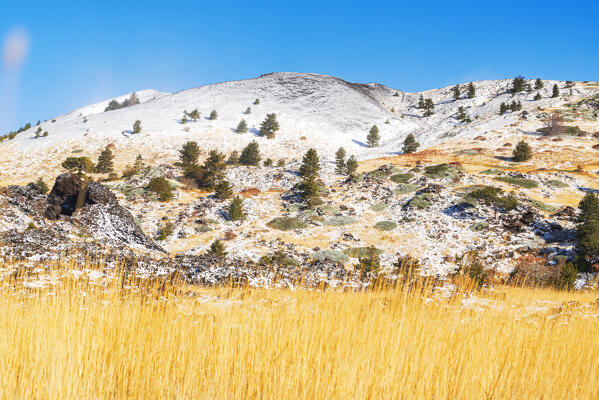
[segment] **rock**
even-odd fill
[[[46,218],[53,220],[58,219],[62,215],[72,215],[77,208],[78,200],[83,206],[82,198],[80,198],[80,192],[82,184],[82,179],[71,173],[66,173],[58,176],[47,200],[47,206],[45,214]]]

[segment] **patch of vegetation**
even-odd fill
[[[390,179],[394,182],[397,183],[406,183],[411,179],[415,176],[414,175],[410,173],[397,173],[399,174],[392,175]]]
[[[171,185],[165,177],[155,177],[149,182],[148,189],[152,192],[156,193],[161,201],[165,202],[171,200],[173,197],[173,190]]]
[[[353,248],[344,249],[343,254],[351,258],[362,258],[368,255],[371,249],[370,247],[351,247]],[[383,253],[383,251],[375,248],[375,251],[377,255],[379,255]]]
[[[292,217],[277,217],[270,221],[267,225],[272,228],[284,231],[299,229],[307,228],[307,224],[298,218]]]
[[[557,211],[558,207],[550,205],[538,200],[529,198],[528,201],[535,207],[545,212],[549,213],[553,213]]]
[[[416,191],[420,188],[418,185],[410,184],[405,183],[407,184],[402,184],[396,189],[392,191],[395,195],[404,195],[412,193]]]
[[[457,169],[449,164],[440,164],[438,165],[428,166],[424,168],[424,174],[429,177],[435,179],[440,179],[444,178],[455,179],[457,178]]]
[[[480,232],[488,229],[488,224],[485,222],[479,222],[472,224],[470,227],[471,230],[476,232]]]
[[[501,169],[497,168],[491,168],[480,172],[481,174],[496,175],[500,175],[504,172]]]
[[[433,204],[433,197],[431,193],[420,193],[412,198],[409,203],[409,206],[414,207],[420,209],[425,209],[429,207]]]
[[[564,126],[559,126],[557,130],[557,134],[577,136],[583,136],[588,132],[586,132],[578,127],[577,126],[573,126],[563,125]],[[543,127],[538,129],[537,128],[536,132],[546,134],[550,134],[550,129],[547,127]]]
[[[326,260],[338,263],[344,264],[349,261],[349,257],[341,252],[332,250],[321,250],[313,253],[310,257],[315,260],[324,261]]]
[[[534,181],[526,178],[522,178],[516,177],[507,176],[503,177],[499,177],[493,178],[499,181],[529,189],[535,188],[539,187],[538,186],[537,182]]]
[[[546,184],[544,185],[554,188],[564,188],[569,187],[569,184],[566,183],[559,180],[549,180],[543,183]]]
[[[515,197],[511,195],[501,196],[503,192],[502,188],[491,186],[482,186],[474,190],[464,196],[463,201],[464,203],[474,205],[477,203],[482,203],[506,210],[511,210],[517,207],[518,203]]]
[[[278,250],[273,253],[267,254],[262,256],[259,260],[259,264],[266,265],[273,265],[288,266],[292,265],[297,266],[299,262],[292,257],[291,257],[281,250]]]
[[[333,216],[325,217],[323,223],[323,224],[327,226],[344,226],[350,224],[352,224],[358,222],[355,219],[348,216],[340,215]]]
[[[333,215],[339,213],[340,211],[339,207],[330,205],[321,205],[323,206],[319,206],[317,209],[318,212],[326,215]]]
[[[213,230],[213,229],[210,225],[206,224],[201,224],[195,228],[195,231],[200,234],[209,232]]]
[[[480,152],[476,150],[470,149],[462,149],[464,150],[459,150],[454,152],[454,154],[459,155],[466,155],[470,156],[480,154]]]
[[[368,172],[365,176],[366,179],[378,181],[380,182],[386,180],[388,177],[388,173],[384,171],[378,169],[370,172]]]
[[[375,224],[374,227],[375,228],[379,230],[386,231],[390,231],[396,228],[397,227],[397,223],[393,221],[380,221]]]
[[[390,206],[390,203],[376,203],[378,204],[374,204],[369,208],[373,211],[378,212],[382,211],[386,209]]]
[[[156,239],[161,241],[165,240],[170,236],[174,233],[173,232],[174,228],[172,223],[167,223],[166,225],[161,228],[157,235]]]

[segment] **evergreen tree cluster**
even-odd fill
[[[465,110],[463,106],[459,106],[461,107],[458,107],[458,112],[456,116],[456,117],[460,122],[464,122],[468,123],[472,121],[471,120],[469,116],[465,113]]]
[[[510,103],[501,102],[500,107],[500,112],[499,110],[500,116],[504,114],[508,111],[519,111],[523,108],[522,107],[521,101],[515,101],[515,100]]]
[[[357,161],[353,155],[346,160],[346,152],[344,148],[340,147],[335,154],[336,160],[336,167],[335,169],[336,173],[341,175],[344,174],[351,178],[353,177],[357,169],[358,165]]]
[[[521,93],[519,92],[526,91],[524,90],[531,92],[532,88],[529,83],[528,84],[523,76],[516,76],[512,81],[512,86],[511,90],[512,94]]]
[[[115,99],[111,100],[106,108],[105,108],[104,112],[120,109],[139,104],[139,100],[135,92],[133,92],[129,98],[124,100],[121,104]]]
[[[580,270],[596,272],[599,271],[599,198],[595,193],[588,191],[579,204],[579,208],[580,212],[577,221],[578,222],[576,235],[578,241],[577,246],[578,258],[577,263]]]

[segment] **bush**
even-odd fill
[[[48,193],[49,189],[48,185],[44,182],[43,178],[40,177],[35,183],[35,184],[40,190],[44,195]]]
[[[438,179],[446,178],[453,179],[457,178],[457,172],[456,168],[448,164],[438,164],[440,165],[427,166],[424,170],[424,174],[431,178]]]
[[[558,180],[549,180],[545,182],[545,185],[554,188],[565,188],[570,186],[566,183]]]
[[[376,273],[380,268],[380,260],[379,253],[377,253],[377,249],[373,246],[367,248],[367,252],[364,256],[359,258],[359,263],[355,268],[363,273],[363,274],[368,273]]]
[[[141,133],[141,122],[140,120],[136,120],[133,125],[133,132],[134,134],[138,134]]]
[[[170,236],[174,233],[173,232],[174,228],[172,223],[168,223],[160,229],[156,239],[161,241],[165,240]]]
[[[412,177],[413,179],[413,174],[409,173],[401,173],[391,176],[390,180],[396,183],[407,183]]]
[[[94,164],[89,158],[85,157],[67,157],[65,161],[60,165],[65,169],[70,170],[68,171],[73,172],[77,171],[80,175],[83,171],[88,172],[92,172],[94,169]]]
[[[307,224],[298,218],[288,217],[278,217],[270,221],[267,225],[272,228],[284,231],[299,229],[307,228]]]
[[[379,230],[386,231],[390,231],[396,228],[397,227],[397,223],[393,221],[380,221],[375,224],[374,227],[375,228]]]
[[[334,216],[329,216],[325,218],[324,217],[323,223],[324,225],[329,226],[343,226],[355,223],[357,222],[357,220],[348,216],[340,215],[336,215]]]
[[[245,119],[242,119],[239,123],[236,129],[236,132],[239,133],[245,133],[248,131],[248,127],[246,122]]]
[[[366,256],[371,251],[371,247],[354,247],[352,248],[344,249],[343,254],[351,258],[361,258]],[[383,251],[379,249],[375,249],[376,254],[378,255],[382,254]]]
[[[433,203],[433,197],[431,193],[420,193],[412,198],[409,203],[409,207],[414,207],[420,209],[425,209],[430,207]]]
[[[340,252],[332,250],[321,250],[314,253],[310,256],[312,259],[322,261],[326,260],[331,261],[337,263],[345,264],[349,261],[349,257]]]
[[[271,167],[273,164],[273,160],[271,158],[267,158],[263,163],[264,167]]]
[[[168,180],[164,177],[155,177],[149,182],[148,189],[153,192],[157,194],[160,200],[164,202],[171,200],[173,197],[172,188]]]
[[[225,247],[225,245],[219,240],[215,240],[211,245],[207,252],[208,255],[210,255],[214,256],[218,258],[226,258],[227,254]]]
[[[209,119],[212,120],[216,120],[218,118],[218,114],[216,110],[212,110],[209,116]]]

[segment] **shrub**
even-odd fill
[[[259,259],[259,264],[264,265],[271,265],[288,266],[293,265],[297,266],[298,262],[293,258],[289,256],[282,250],[278,250],[273,253],[264,255]]]
[[[328,260],[337,263],[344,264],[349,261],[349,257],[338,251],[330,250],[321,250],[314,253],[310,256],[312,259],[321,261]]]
[[[172,223],[168,223],[160,229],[156,239],[161,241],[165,240],[170,236],[174,233],[173,232],[174,228]]]
[[[216,110],[212,110],[209,116],[209,119],[212,120],[216,120],[218,118],[218,114]]]
[[[344,249],[343,254],[351,258],[362,258],[368,255],[369,252],[371,251],[372,247],[354,247],[352,248]],[[375,251],[377,255],[381,255],[383,251],[375,248]]]
[[[355,268],[363,273],[363,274],[368,273],[376,273],[380,268],[380,258],[376,248],[373,246],[366,248],[368,249],[365,255],[359,258],[359,263]]]
[[[67,157],[65,161],[60,165],[65,169],[69,170],[71,172],[77,171],[80,175],[83,171],[87,172],[91,172],[95,169],[93,163],[88,157]]]
[[[270,221],[267,225],[272,228],[284,231],[307,228],[307,224],[298,218],[288,217],[278,217]]]
[[[390,179],[394,182],[397,183],[407,183],[412,177],[413,179],[413,174],[409,173],[401,173],[393,175],[392,175]]]
[[[156,193],[159,197],[160,200],[165,202],[170,200],[173,198],[172,187],[168,181],[165,177],[161,176],[162,177],[155,177],[150,180],[148,187],[149,191]]]
[[[225,246],[220,240],[215,240],[211,245],[207,252],[208,255],[210,255],[214,256],[218,258],[226,258],[227,254]]]
[[[258,98],[256,98],[253,104],[256,105],[260,104],[260,102]]]
[[[263,163],[264,166],[267,167],[271,167],[273,164],[273,160],[271,158],[267,158]]]
[[[386,231],[390,231],[396,228],[397,227],[397,223],[393,221],[380,221],[375,224],[374,227],[375,228],[379,230]]]
[[[242,119],[239,123],[236,129],[236,132],[239,133],[245,133],[248,131],[248,127],[246,122],[245,119]]]
[[[566,183],[558,180],[549,180],[545,182],[545,185],[554,188],[565,188],[570,186]]]
[[[323,223],[324,225],[329,226],[343,226],[355,223],[357,222],[357,220],[351,217],[343,215],[336,215],[332,216],[328,216],[324,218]]]
[[[412,198],[408,204],[409,206],[414,207],[420,209],[425,209],[430,207],[433,203],[433,197],[431,193],[420,193]]]
[[[197,163],[200,151],[197,142],[193,141],[189,141],[184,144],[179,152],[179,157],[180,163],[178,164],[184,168],[188,167],[192,165],[196,165]]]
[[[140,120],[136,120],[133,125],[133,132],[134,134],[138,134],[141,133],[141,129],[142,129],[141,125],[141,121]]]
[[[35,185],[39,188],[42,193],[43,194],[47,194],[49,190],[49,188],[47,184],[44,181],[42,177],[40,177],[35,183]]]
[[[248,115],[251,114],[251,108],[248,106],[245,111],[244,114]]]
[[[424,174],[431,178],[437,179],[448,178],[453,179],[457,178],[457,172],[456,168],[448,164],[438,164],[440,165],[427,166],[424,170]]]
[[[277,167],[281,168],[285,167],[286,163],[285,159],[282,158],[277,161]]]

